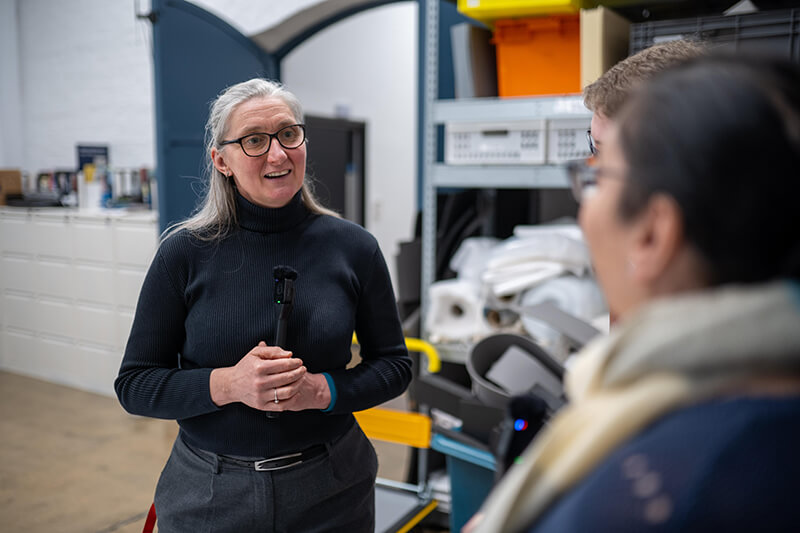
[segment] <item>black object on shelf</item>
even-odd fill
[[[713,48],[743,52],[767,52],[781,55],[796,62],[800,62],[800,9],[784,9],[729,16],[705,16],[648,22],[632,23],[630,30],[630,55],[650,46],[659,41],[680,38],[693,38],[707,43]]]
[[[59,194],[54,192],[55,193],[39,193],[17,194],[10,194],[6,196],[6,203],[8,206],[21,207],[63,207],[63,204],[61,203]]]
[[[600,0],[599,4],[611,9],[632,22],[644,22],[688,17],[711,16],[720,15],[735,4],[737,0]],[[751,0],[758,9],[775,9],[796,6],[796,0]]]
[[[363,226],[365,222],[364,192],[365,188],[365,152],[366,124],[341,118],[306,115],[305,120],[307,136],[311,141],[308,147],[308,169],[313,178],[316,195],[323,205],[341,214],[347,219]]]

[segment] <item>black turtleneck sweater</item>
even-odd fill
[[[371,408],[404,392],[411,378],[411,363],[407,353],[387,267],[375,238],[360,226],[338,218],[310,213],[298,193],[287,206],[277,209],[262,208],[237,195],[237,226],[224,240],[202,241],[183,229],[162,242],[143,283],[131,331],[115,388],[122,406],[132,414],[177,420],[186,439],[192,444],[214,453],[267,457],[325,442],[342,434],[353,422],[352,412]],[[233,366],[262,340],[271,346],[275,337],[279,306],[273,302],[273,266],[288,265],[298,272],[293,310],[288,323],[285,347],[302,360],[310,373],[326,373],[335,399],[329,409],[282,413],[276,418],[268,418],[265,413],[237,402],[218,408],[211,400],[209,382],[212,369]],[[351,340],[354,330],[359,337],[361,363],[346,369],[351,357]]]

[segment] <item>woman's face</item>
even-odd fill
[[[628,166],[619,145],[616,127],[611,126],[603,140],[603,149],[599,151],[596,161],[597,169],[597,185],[590,191],[585,191],[580,207],[579,222],[588,244],[596,277],[605,295],[611,316],[616,317],[624,314],[639,301],[638,289],[634,279],[630,257],[633,241],[633,227],[635,223],[622,221],[617,214],[617,208],[628,172]]]
[[[273,138],[267,153],[257,157],[251,157],[245,154],[239,144],[228,144],[219,149],[212,149],[212,157],[215,167],[226,176],[231,174],[240,193],[252,203],[265,207],[276,208],[285,206],[302,187],[306,166],[306,143],[301,144],[298,148],[287,149],[280,145],[277,139]],[[251,133],[275,133],[285,126],[294,124],[298,122],[287,105],[280,98],[264,97],[256,97],[239,104],[230,115],[225,140],[231,140],[240,138]]]

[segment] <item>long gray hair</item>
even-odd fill
[[[231,229],[237,225],[235,202],[235,190],[232,180],[217,170],[212,161],[211,153],[213,148],[220,149],[226,133],[230,116],[234,109],[243,102],[258,97],[278,98],[287,105],[298,123],[303,123],[303,114],[301,105],[298,99],[280,83],[260,78],[256,78],[230,86],[223,90],[211,104],[209,117],[205,127],[205,138],[206,160],[204,172],[207,179],[204,201],[191,217],[168,228],[162,239],[182,229],[186,229],[204,240],[217,240],[225,237]],[[302,188],[302,201],[309,210],[314,213],[339,217],[339,214],[322,206],[315,197],[308,176],[304,176]]]

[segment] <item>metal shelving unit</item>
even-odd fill
[[[438,69],[440,0],[426,0],[420,4],[425,7],[425,30],[421,40],[424,50],[423,87],[423,203],[421,285],[422,325],[424,337],[424,320],[428,306],[427,288],[434,282],[436,249],[437,189],[445,187],[465,188],[568,188],[563,165],[448,165],[436,161],[437,147],[437,126],[444,123],[465,122],[548,119],[591,118],[591,113],[584,107],[581,96],[518,98],[509,99],[485,98],[454,100],[438,100]]]

